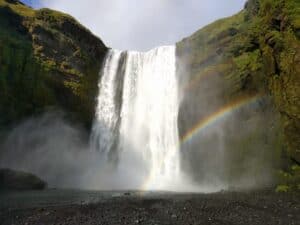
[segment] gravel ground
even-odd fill
[[[35,208],[13,209],[6,208],[0,210],[0,225],[20,224],[27,225],[33,224],[42,225],[55,224],[59,225],[74,224],[102,225],[133,224],[158,225],[253,225],[300,225],[300,195],[295,193],[293,194],[279,194],[272,192],[252,192],[250,193],[226,193],[204,194],[173,194],[169,193],[163,194],[142,195],[133,193],[126,193],[119,196],[106,199],[97,203],[84,203],[80,204],[40,207]]]

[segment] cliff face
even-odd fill
[[[184,143],[193,132],[199,135],[190,142],[182,144],[183,164],[186,170],[197,171],[195,177],[201,180],[219,177],[234,185],[248,175],[259,178],[254,183],[264,183],[270,172],[270,168],[279,166],[280,158],[284,160],[281,166],[289,173],[283,175],[290,178],[290,174],[300,177],[299,168],[290,166],[300,162],[300,7],[299,0],[249,0],[242,11],[236,15],[218,21],[200,30],[177,44],[177,66],[182,94],[182,99],[179,115],[179,132]],[[94,115],[95,99],[98,89],[99,71],[108,48],[99,39],[68,15],[47,9],[34,10],[15,0],[0,0],[0,131],[26,118],[51,109],[61,109],[68,113],[69,118],[90,127]],[[220,123],[212,130],[206,129],[206,135],[200,132],[206,128],[205,124],[211,123],[217,119]],[[226,117],[226,121],[222,120],[223,115],[234,114]],[[211,151],[201,151],[200,146]],[[203,158],[201,165],[196,159]],[[186,156],[185,151],[193,152]]]
[[[0,97],[0,128],[9,126],[29,116],[44,112],[50,108],[61,109],[69,113],[70,118],[75,120],[89,127],[94,116],[95,98],[98,90],[97,83],[100,68],[107,49],[103,42],[69,16],[62,13],[46,9],[34,10],[24,5],[18,1],[8,0],[0,0]]]
[[[232,121],[231,126],[242,141],[236,142],[236,146],[243,150],[233,154],[247,155],[251,154],[259,155],[262,151],[266,153],[263,157],[273,154],[274,160],[281,154],[287,164],[300,163],[300,155],[300,70],[300,2],[296,0],[249,0],[241,12],[229,18],[220,20],[204,28],[177,44],[178,70],[185,94],[182,101],[179,118],[181,136],[186,133],[196,123],[221,108],[239,99],[255,96],[258,107],[249,115],[243,115],[242,109],[237,112],[238,126]],[[248,145],[255,142],[249,140],[256,135],[265,146],[261,144],[260,150],[248,149]],[[260,124],[241,138],[239,134],[254,124]],[[273,147],[267,151],[266,149],[268,145]],[[227,138],[224,143],[232,141]],[[228,127],[227,135],[231,132]],[[287,169],[289,165],[282,165]],[[196,146],[190,146],[191,150]],[[242,156],[237,160],[243,160]]]

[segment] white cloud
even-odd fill
[[[228,0],[224,1],[218,0],[132,0],[59,0],[42,0],[42,6],[51,8],[66,12],[72,15],[97,35],[110,47],[121,49],[140,50],[146,50],[161,45],[172,44],[189,35],[205,25],[219,18],[232,15],[242,9],[246,0]]]

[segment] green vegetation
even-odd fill
[[[282,184],[278,186],[277,189],[278,192],[282,192],[291,190],[296,191],[300,191],[300,166],[296,165],[293,165],[295,166],[290,167],[288,171],[280,171],[279,174],[280,181],[278,181]],[[284,186],[285,188],[285,189],[283,188]]]
[[[238,113],[244,122],[235,126],[250,127],[256,123],[263,124],[238,140],[231,137],[225,142],[233,147],[230,154],[242,165],[246,165],[245,155],[261,154],[261,162],[254,174],[263,169],[264,157],[270,153],[274,159],[274,164],[278,166],[277,159],[281,158],[282,169],[278,176],[279,185],[276,191],[281,192],[299,189],[300,170],[298,165],[300,161],[300,0],[249,0],[244,9],[236,15],[220,20],[200,30],[177,44],[178,68],[179,73],[185,73],[181,83],[187,92],[181,109],[198,113],[187,120],[180,118],[180,133],[183,134],[193,126],[201,117],[205,117],[240,97],[259,94],[268,100],[260,99],[250,115],[239,109]],[[69,117],[89,127],[93,118],[99,68],[107,49],[101,41],[69,15],[47,9],[34,10],[15,0],[0,0],[0,133],[24,118],[38,114],[52,108],[59,108],[69,113]],[[200,102],[205,101],[202,94],[204,90],[211,103],[206,108],[207,115],[203,115]],[[266,148],[261,151],[250,146],[254,139]],[[228,174],[229,180],[233,174],[239,174],[238,167],[230,167]],[[264,117],[264,122],[258,119]]]
[[[0,7],[3,8],[10,8],[12,11],[20,16],[25,17],[34,17],[35,15],[35,11],[32,9],[28,7],[16,0],[11,0],[5,1],[7,0],[1,0],[0,3]]]
[[[244,10],[234,16],[220,20],[198,31],[190,37],[183,40],[177,44],[177,54],[179,58],[179,71],[184,71],[187,84],[198,82],[197,77],[205,76],[205,84],[212,88],[217,87],[215,91],[210,90],[210,99],[223,99],[216,103],[210,100],[208,114],[240,96],[245,96],[258,93],[270,99],[272,104],[261,103],[256,116],[265,118],[266,132],[272,127],[276,127],[275,137],[268,140],[270,146],[274,146],[274,150],[269,150],[270,154],[279,155],[278,150],[283,155],[282,162],[283,173],[288,175],[289,181],[283,181],[281,176],[277,176],[282,186],[278,186],[278,191],[294,190],[299,183],[298,179],[300,172],[293,170],[295,163],[300,163],[300,42],[300,2],[296,0],[248,0]],[[190,88],[188,98],[195,101],[186,100],[185,110],[196,109],[201,97],[201,89],[195,84]],[[182,126],[186,128],[180,133],[185,133],[193,123]],[[186,62],[191,69],[187,71],[185,65],[181,65],[180,61]],[[250,154],[254,151],[244,149],[243,154]],[[247,143],[252,138],[247,138],[238,141]],[[207,77],[206,72],[209,67],[210,73]]]
[[[285,185],[278,185],[276,189],[276,192],[285,192],[285,193],[289,191],[290,190],[289,186]]]
[[[36,11],[24,5],[18,1],[6,0],[0,0],[0,114],[0,130],[8,126],[12,125],[29,116],[33,116],[51,108],[59,108],[69,113],[70,118],[76,120],[89,128],[93,118],[94,104],[97,88],[98,75],[102,60],[106,52],[106,48],[102,42],[89,31],[79,24],[71,16],[58,12],[47,9],[42,9]]]

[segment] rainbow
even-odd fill
[[[230,103],[224,106],[212,114],[205,118],[200,120],[199,122],[182,137],[180,143],[183,144],[192,139],[195,135],[199,133],[205,129],[221,120],[223,118],[231,114],[241,108],[247,105],[255,103],[255,102],[263,97],[263,95],[261,94],[256,94],[254,95],[241,97]]]
[[[182,145],[190,140],[198,134],[205,129],[221,120],[223,118],[230,115],[234,112],[243,107],[247,105],[253,104],[263,97],[263,95],[261,94],[254,94],[256,95],[245,96],[241,97],[226,105],[221,108],[217,111],[205,118],[200,120],[197,124],[182,137],[178,145]],[[155,174],[151,172],[147,178],[145,180],[141,187],[141,190],[146,190],[151,182],[155,178]],[[163,165],[163,160],[159,163]],[[180,146],[178,146],[179,150]]]

